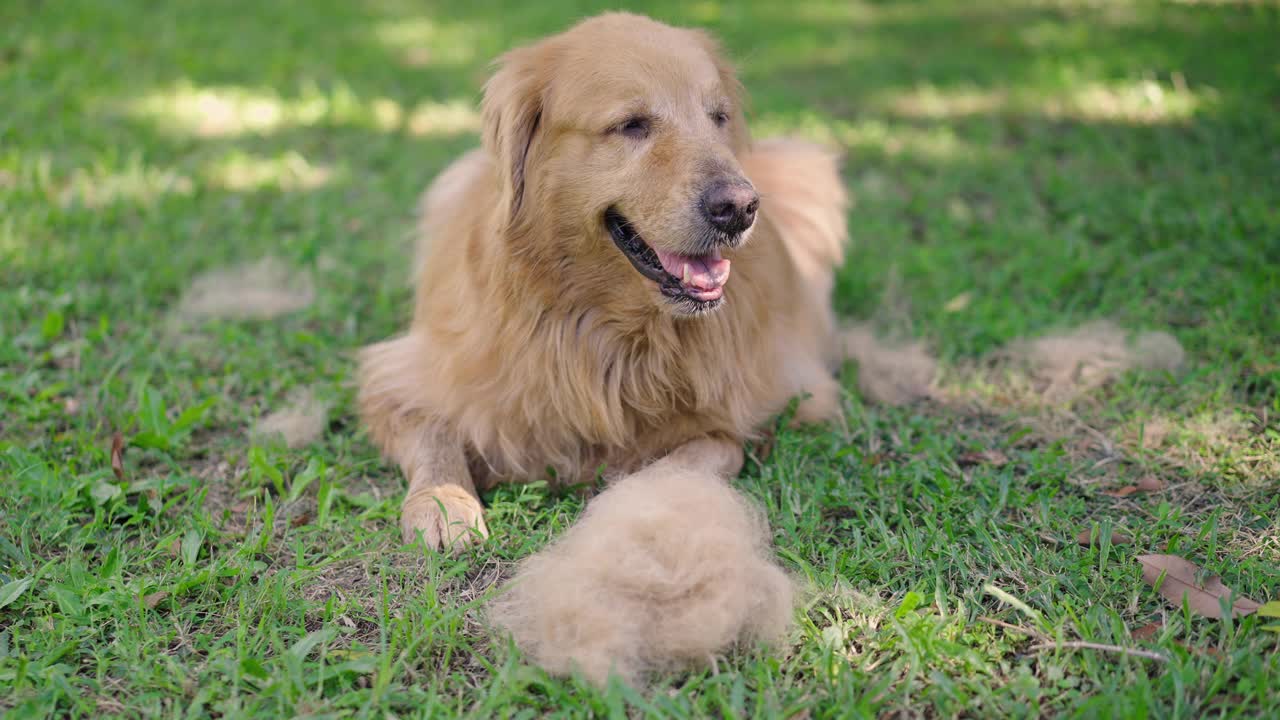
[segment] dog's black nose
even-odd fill
[[[737,235],[752,226],[759,204],[759,194],[748,184],[737,182],[725,182],[713,185],[702,194],[701,201],[703,213],[707,220],[712,226],[729,235]]]

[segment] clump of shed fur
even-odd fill
[[[653,673],[706,666],[716,655],[736,647],[781,643],[789,627],[793,610],[793,582],[773,559],[766,522],[761,512],[717,475],[668,461],[662,461],[617,482],[590,503],[581,519],[552,545],[526,560],[507,590],[490,609],[491,622],[510,633],[524,654],[555,675],[579,672],[594,683],[604,684],[612,672],[636,686]]]

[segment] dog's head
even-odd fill
[[[635,15],[616,13],[592,18],[559,35],[507,53],[484,90],[484,143],[498,166],[503,186],[499,211],[505,214],[507,242],[523,243],[517,255],[541,257],[546,265],[580,276],[573,286],[587,292],[607,290],[612,298],[622,292],[678,315],[694,315],[716,309],[723,301],[730,263],[721,253],[747,242],[760,200],[736,158],[748,143],[740,86],[714,42],[700,31],[675,28]]]

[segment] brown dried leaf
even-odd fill
[[[117,432],[113,435],[110,457],[111,468],[117,480],[123,482],[125,479],[124,472],[123,459],[124,441],[121,433]]]
[[[872,467],[881,465],[887,461],[889,457],[886,453],[878,452],[863,457],[864,464]]]
[[[1233,591],[1224,585],[1217,576],[1208,577],[1203,584],[1197,583],[1196,576],[1200,568],[1186,559],[1172,555],[1141,555],[1136,558],[1142,564],[1144,581],[1156,589],[1166,600],[1180,607],[1185,599],[1186,604],[1193,612],[1208,617],[1222,617],[1219,599],[1232,599]],[[1238,617],[1250,615],[1260,607],[1259,603],[1237,595],[1231,607],[1232,616]]]
[[[161,602],[169,596],[168,591],[159,591],[146,595],[143,599],[144,605],[149,609],[154,609]]]
[[[1089,529],[1084,529],[1076,537],[1077,544],[1088,547],[1094,544],[1093,531]],[[1117,532],[1111,532],[1111,545],[1124,545],[1132,542],[1132,538],[1124,534]]]
[[[296,528],[309,524],[312,520],[312,515],[308,512],[303,512],[291,518],[290,523],[291,527]]]
[[[1202,647],[1191,645],[1179,640],[1173,640],[1174,644],[1182,648],[1191,654],[1205,657],[1205,656],[1217,659],[1221,659],[1222,653],[1214,647]]]
[[[1122,498],[1127,497],[1139,491],[1140,488],[1134,485],[1130,485],[1112,490],[1105,490],[1101,493],[1108,496]]]
[[[1162,623],[1157,621],[1149,623],[1131,632],[1131,636],[1136,640],[1143,641],[1149,640],[1159,633],[1163,628]]]
[[[1133,485],[1129,485],[1111,490],[1103,490],[1102,494],[1113,497],[1124,498],[1139,492],[1157,492],[1165,489],[1166,485],[1163,481],[1156,477],[1151,475],[1147,475],[1140,479]]]
[[[1163,480],[1151,475],[1139,479],[1136,485],[1137,489],[1146,492],[1157,492],[1165,489],[1166,484]]]
[[[999,450],[989,449],[987,450],[971,452],[962,454],[956,458],[956,463],[963,467],[986,464],[995,467],[1001,467],[1009,463],[1009,458]]]

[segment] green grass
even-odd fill
[[[15,716],[568,716],[646,714],[742,717],[928,716],[1267,717],[1280,707],[1280,637],[1260,617],[1217,621],[1185,614],[1142,583],[1136,554],[1168,551],[1191,559],[1256,601],[1280,595],[1280,15],[1270,3],[900,2],[653,2],[644,9],[662,19],[712,27],[740,61],[758,131],[790,131],[845,145],[854,247],[835,299],[842,313],[927,342],[949,369],[963,368],[1004,343],[1093,320],[1173,333],[1189,353],[1183,373],[1130,373],[1061,409],[1030,409],[988,392],[982,402],[883,408],[860,400],[849,368],[848,430],[783,431],[764,462],[751,462],[738,484],[767,507],[781,556],[811,587],[790,646],[780,653],[732,655],[713,673],[662,678],[648,694],[548,678],[484,631],[477,609],[510,567],[573,522],[582,500],[535,485],[488,496],[493,541],[455,560],[401,545],[395,523],[403,482],[367,442],[352,412],[352,350],[400,330],[411,308],[405,269],[414,197],[438,169],[476,141],[474,105],[491,56],[599,9],[589,2],[313,2],[10,0],[0,5],[0,665],[0,708]],[[313,274],[318,292],[309,308],[275,320],[213,320],[174,330],[172,306],[199,272],[268,255]],[[253,421],[307,386],[332,406],[323,439],[297,450],[251,439]],[[1031,650],[1036,639],[983,617],[1052,637],[1156,650],[1166,663],[1098,650]],[[1133,544],[1084,549],[1072,538],[1087,527],[1130,534]],[[1169,489],[1117,499],[1101,491],[1152,473]],[[993,447],[1010,462],[962,467],[958,456]],[[124,480],[111,472],[111,437],[125,436]],[[1130,633],[1156,620],[1165,627],[1146,641]]]

